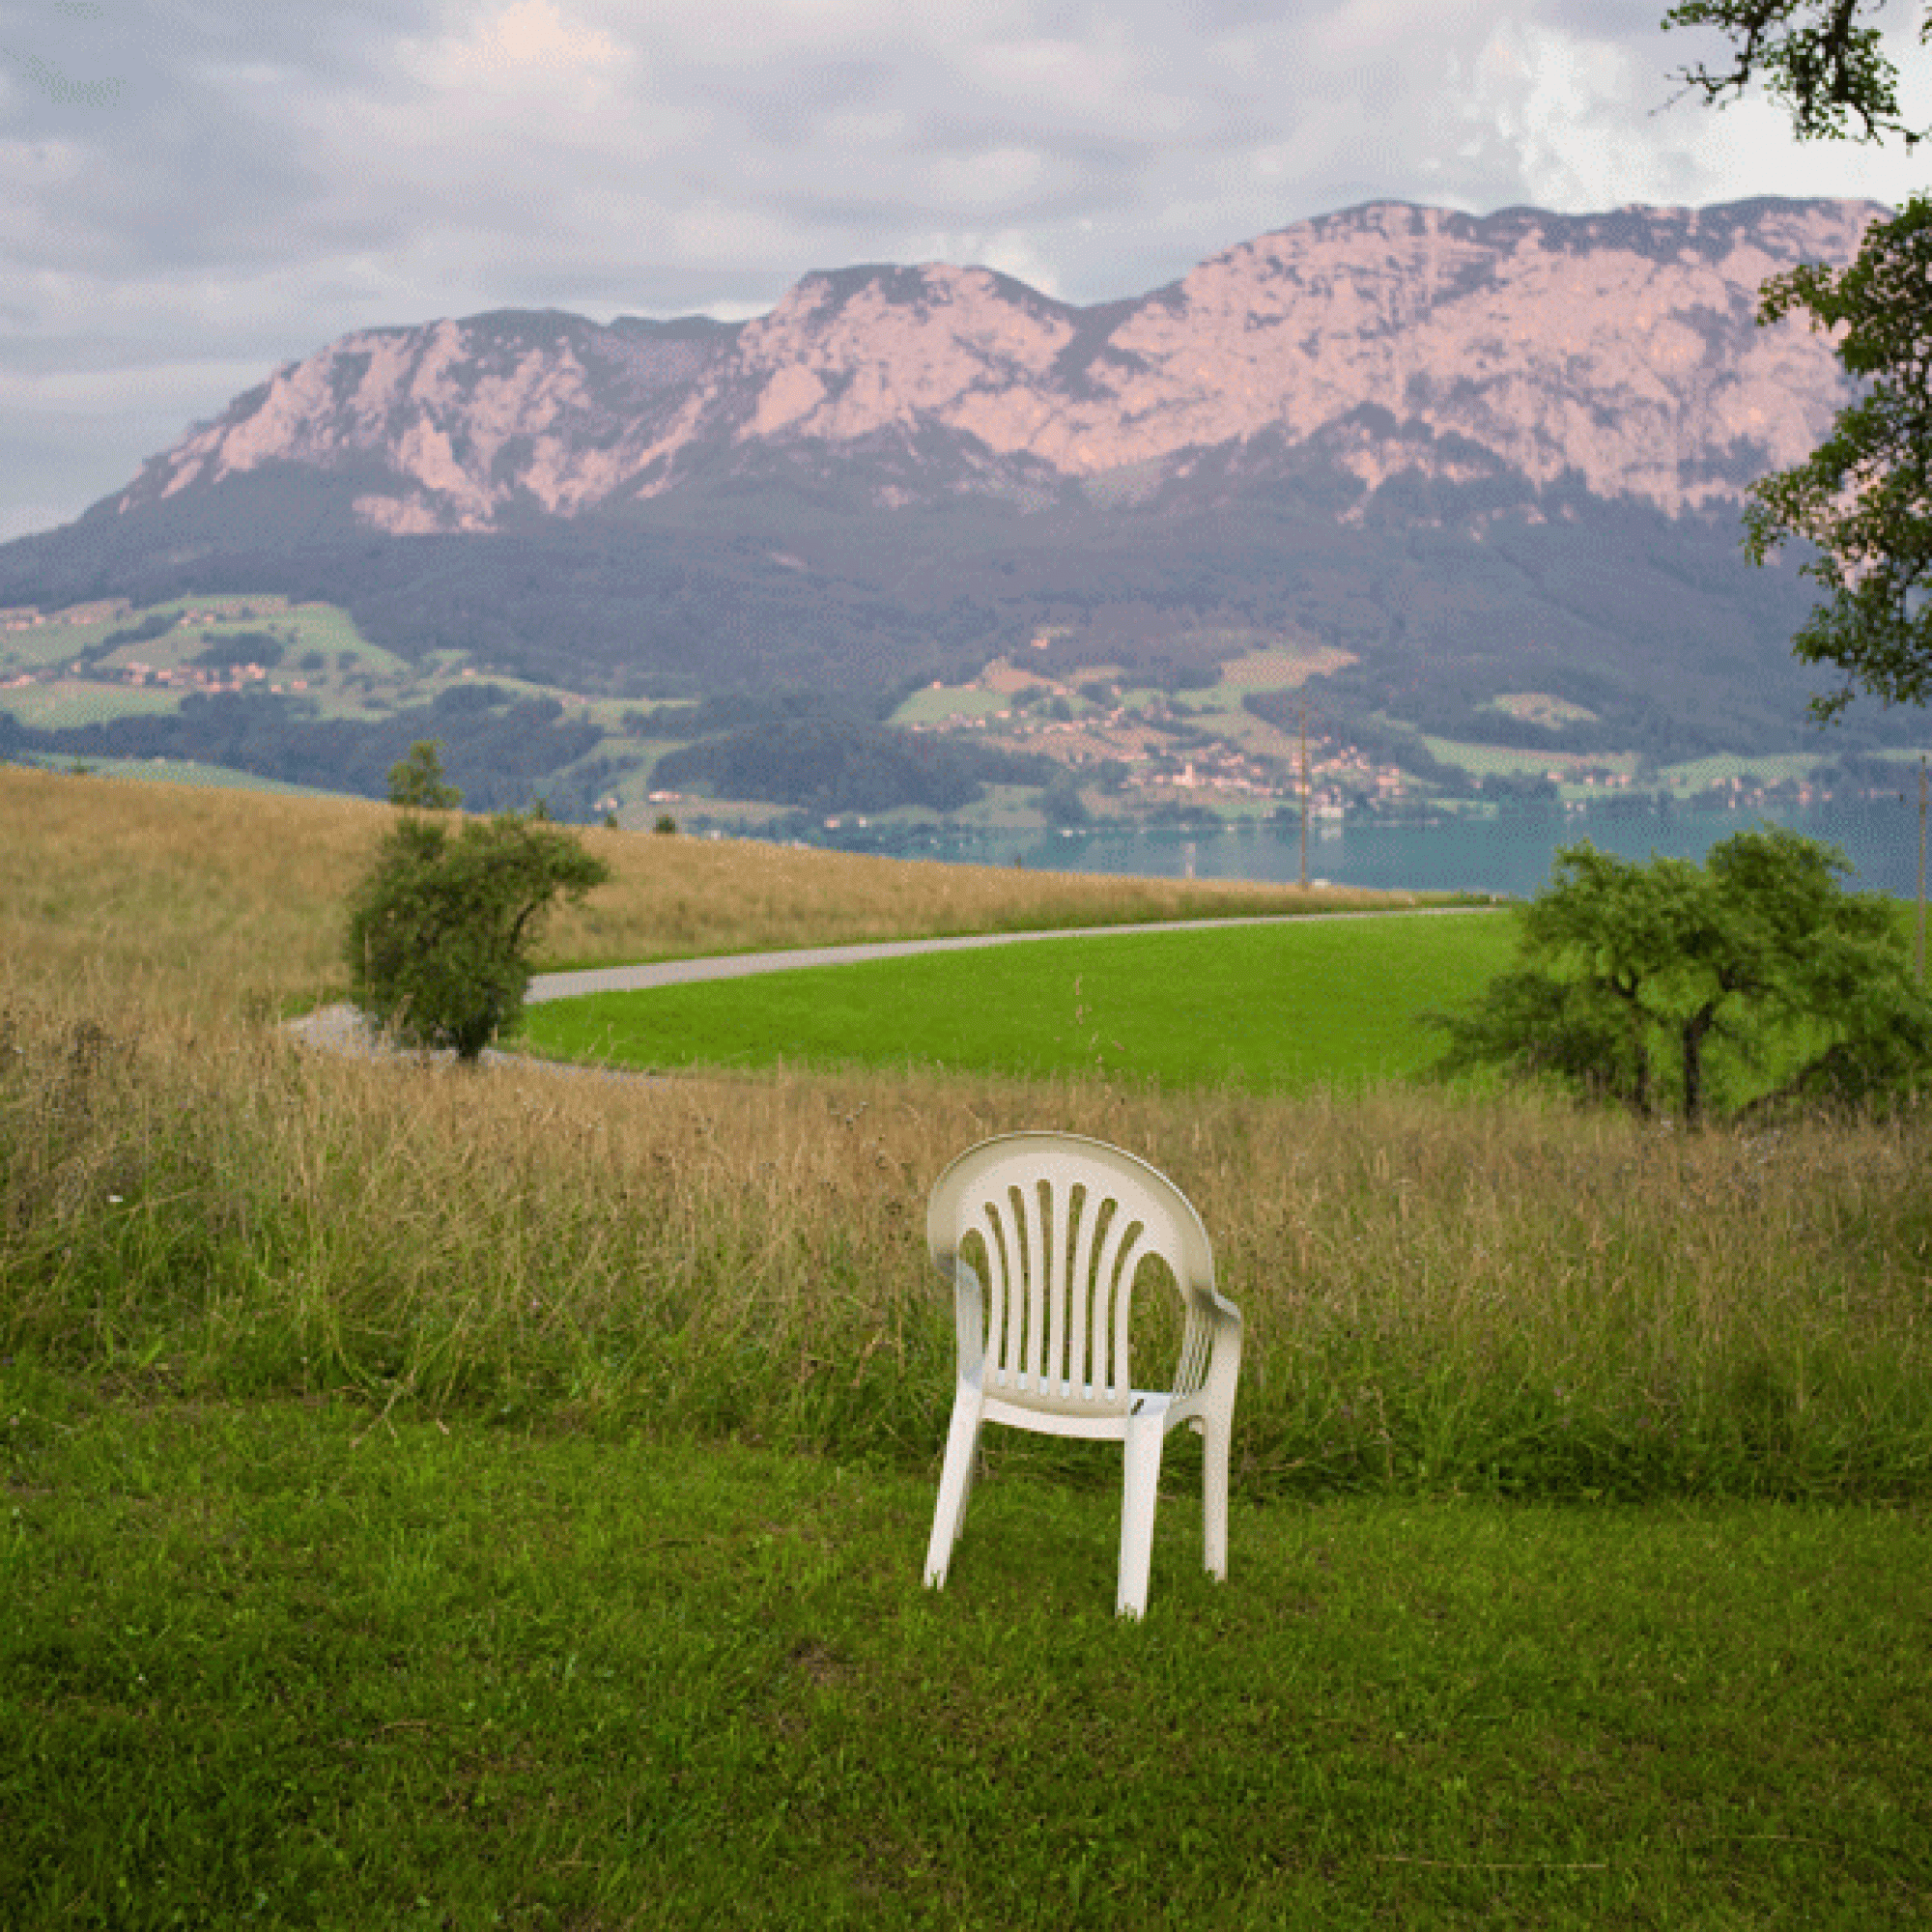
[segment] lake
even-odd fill
[[[1726,810],[1619,809],[1527,810],[1489,819],[1460,818],[1421,825],[1378,822],[1367,817],[1318,821],[1309,828],[1309,878],[1365,888],[1475,892],[1528,896],[1548,882],[1557,847],[1587,838],[1601,849],[1641,861],[1654,853],[1701,860],[1712,845],[1739,831],[1773,822],[1838,846],[1856,868],[1852,886],[1910,897],[1917,892],[1918,822],[1915,770],[1896,800],[1869,798],[1812,806]],[[903,857],[1149,876],[1293,881],[1299,876],[1299,832],[1293,826],[1249,825],[1231,830],[1036,831],[971,836],[940,832],[893,840],[889,848]],[[884,849],[856,831],[848,836],[822,834],[814,841],[848,849]]]

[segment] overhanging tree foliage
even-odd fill
[[[1867,228],[1857,261],[1844,270],[1806,264],[1763,285],[1758,321],[1767,325],[1802,309],[1816,328],[1842,330],[1835,347],[1861,396],[1838,415],[1832,435],[1804,465],[1755,483],[1746,517],[1747,554],[1762,564],[1792,537],[1809,541],[1818,555],[1801,567],[1832,594],[1793,641],[1797,656],[1844,670],[1846,683],[1814,702],[1821,717],[1834,715],[1861,687],[1889,703],[1924,703],[1932,694],[1932,605],[1925,582],[1932,553],[1932,202],[1915,196],[1895,218]],[[1901,137],[1909,150],[1925,135],[1899,118],[1895,71],[1868,16],[1883,10],[1884,0],[1690,0],[1670,10],[1664,27],[1718,27],[1732,43],[1733,65],[1716,71],[1700,64],[1680,77],[1721,106],[1758,81],[1789,107],[1798,139]],[[1932,14],[1926,15],[1919,38],[1932,38]]]
[[[609,868],[538,810],[466,821],[453,835],[449,823],[406,812],[381,842],[374,865],[351,901],[346,949],[355,1005],[381,1028],[412,1045],[453,1049],[464,1061],[473,1061],[492,1040],[515,1030],[531,975],[528,954],[543,917],[559,895],[576,900],[609,877]],[[444,810],[455,803],[454,789],[443,784],[434,746],[422,744],[391,772],[391,795],[406,805]]]
[[[1857,260],[1843,270],[1806,264],[1763,285],[1760,319],[1769,322],[1802,307],[1818,327],[1842,329],[1836,353],[1863,394],[1837,416],[1832,434],[1804,464],[1753,484],[1746,516],[1747,551],[1761,564],[1793,535],[1809,540],[1819,554],[1800,568],[1833,593],[1793,639],[1797,656],[1844,669],[1848,681],[1815,705],[1826,716],[1843,707],[1860,684],[1888,702],[1923,704],[1932,694],[1932,603],[1925,590],[1932,560],[1932,201],[1915,196],[1896,218],[1868,229]]]
[[[1758,82],[1790,109],[1797,139],[1847,137],[1847,116],[1857,115],[1863,128],[1855,138],[1872,140],[1895,133],[1909,149],[1925,136],[1897,118],[1896,71],[1883,51],[1880,32],[1866,18],[1884,11],[1886,0],[1685,0],[1666,14],[1663,29],[1714,27],[1730,39],[1732,66],[1716,71],[1701,63],[1678,75],[1717,105],[1725,105]],[[1921,40],[1932,37],[1932,16],[1921,27]]]
[[[1784,1102],[1868,1103],[1911,1091],[1932,1072],[1932,1007],[1913,980],[1907,950],[1889,900],[1843,890],[1848,865],[1835,851],[1779,828],[1740,833],[1713,848],[1705,865],[1663,857],[1639,865],[1583,843],[1559,850],[1551,883],[1524,911],[1517,969],[1497,979],[1467,1013],[1432,1016],[1449,1037],[1443,1073],[1492,1065],[1513,1078],[1549,1077],[1588,1097],[1621,1101],[1642,1116],[1672,1110],[1692,1125],[1736,1100],[1755,1074],[1757,1109]]]

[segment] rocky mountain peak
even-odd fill
[[[594,323],[554,311],[512,311],[358,332],[283,369],[150,464],[115,503],[122,513],[279,462],[368,480],[355,505],[365,524],[393,532],[491,529],[509,516],[571,517],[621,497],[658,497],[783,457],[835,467],[890,447],[896,464],[868,486],[887,504],[987,491],[1070,493],[1118,503],[1216,469],[1225,482],[1273,450],[1312,449],[1371,489],[1406,470],[1428,476],[1512,475],[1530,489],[1572,475],[1597,495],[1633,497],[1674,514],[1735,501],[1748,476],[1801,460],[1844,395],[1829,343],[1796,324],[1755,326],[1758,284],[1800,260],[1848,261],[1876,204],[1760,200],[1706,209],[1634,207],[1578,217],[1515,208],[1483,217],[1390,201],[1345,210],[1239,243],[1150,295],[1082,309],[981,267],[870,265],[810,274],[756,322]]]

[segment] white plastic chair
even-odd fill
[[[928,1244],[936,1266],[954,1286],[958,1345],[956,1390],[925,1570],[926,1586],[942,1588],[969,1501],[981,1424],[990,1421],[1045,1434],[1123,1441],[1125,1465],[1116,1613],[1145,1615],[1160,1464],[1166,1434],[1185,1422],[1204,1435],[1204,1554],[1208,1573],[1226,1579],[1228,1463],[1241,1343],[1240,1312],[1215,1292],[1209,1240],[1194,1208],[1172,1181],[1138,1157],[1103,1143],[1065,1133],[1026,1132],[986,1140],[954,1159],[936,1181],[928,1206]],[[1185,1299],[1185,1323],[1174,1387],[1163,1393],[1134,1387],[1129,1364],[1130,1307],[1141,1265],[1155,1255],[1165,1262]],[[961,1252],[976,1234],[983,1249],[986,1282]]]

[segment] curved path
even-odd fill
[[[807,968],[1025,943],[1257,925],[1298,925],[1318,922],[1489,913],[1505,909],[1499,905],[1412,907],[1236,917],[874,942],[675,959],[647,964],[536,975],[525,997],[531,1004],[599,992],[642,989]]]
[[[683,958],[642,964],[536,975],[526,990],[526,1005],[604,991],[639,990],[814,967],[1034,942],[1104,939],[1110,936],[1354,920],[1480,914],[1504,910],[1502,903],[1486,905],[1413,907],[1179,921],[874,942]],[[288,1030],[312,1045],[338,1052],[370,1053],[380,1047],[355,1007],[337,1004],[286,1023]],[[485,1060],[502,1058],[489,1048]]]

